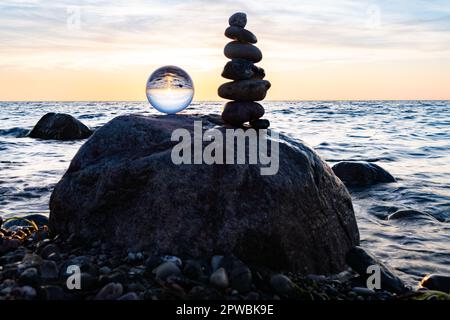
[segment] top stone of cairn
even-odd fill
[[[229,25],[231,26],[235,26],[243,28],[246,26],[247,22],[247,17],[245,13],[241,12],[236,12],[238,13],[234,13],[229,19]]]

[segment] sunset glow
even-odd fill
[[[236,11],[245,11],[248,15],[248,28],[258,36],[257,46],[264,52],[264,59],[259,65],[264,68],[272,87],[268,94],[267,100],[400,99],[450,99],[450,6],[447,1],[328,1],[201,1],[95,1],[71,1],[7,0],[0,3],[0,100],[145,100],[145,84],[148,77],[158,67],[169,64],[181,67],[192,76],[196,89],[194,100],[218,100],[217,88],[224,80],[219,76],[226,61],[222,51],[228,40],[223,35],[229,15]]]

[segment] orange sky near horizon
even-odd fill
[[[326,68],[299,70],[296,77],[287,75],[283,72],[272,72],[267,68],[267,79],[273,84],[265,100],[450,100],[450,70],[442,70],[438,72],[424,68],[411,68],[407,65],[391,69],[387,65],[382,70],[378,65],[374,67],[344,66],[335,66],[331,65]],[[50,72],[15,71],[9,74],[5,73],[0,74],[1,101],[141,101],[146,100],[145,87],[148,75],[153,71],[150,67],[148,71],[133,70],[125,73],[121,71],[80,71],[54,70]],[[217,87],[227,80],[220,77],[221,69],[215,69],[208,72],[191,72],[195,87],[194,101],[216,101],[221,99],[217,94]]]

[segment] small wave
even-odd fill
[[[395,158],[391,157],[380,157],[376,158],[372,158],[362,159],[364,158],[358,159],[353,158],[345,159],[347,158],[341,159],[326,159],[326,162],[361,162],[359,161],[368,162],[375,162],[384,161],[391,162],[395,161]]]
[[[0,129],[0,136],[10,136],[19,138],[22,137],[26,137],[28,134],[30,130],[22,128],[14,127],[15,128],[5,129]]]
[[[88,119],[99,118],[104,116],[106,115],[102,113],[99,113],[95,114],[87,114],[81,115],[77,118],[80,119]]]

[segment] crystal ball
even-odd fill
[[[146,87],[146,92],[147,98],[151,105],[159,111],[168,114],[173,114],[181,111],[188,107],[192,101],[194,94],[194,88],[192,80],[188,73],[176,66],[164,66],[154,71],[148,79]]]

